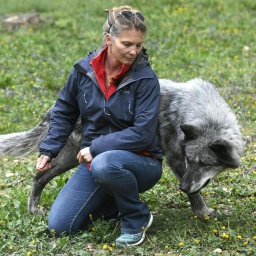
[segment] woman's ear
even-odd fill
[[[110,39],[110,34],[106,34],[105,37],[105,41],[108,46],[112,44],[111,37]]]

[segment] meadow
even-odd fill
[[[206,198],[208,205],[219,210],[222,215],[201,221],[194,216],[185,194],[179,191],[179,183],[165,164],[161,181],[152,189],[140,195],[147,202],[154,215],[154,221],[143,244],[137,248],[117,249],[113,243],[119,232],[119,223],[112,223],[101,220],[95,221],[89,231],[74,235],[57,237],[47,227],[47,215],[36,216],[27,213],[27,202],[35,170],[36,155],[22,159],[16,159],[6,156],[0,156],[0,255],[132,255],[136,256],[145,255],[161,256],[166,255],[256,255],[256,58],[256,0],[208,0],[161,0],[157,1],[135,0],[118,1],[108,0],[89,0],[85,1],[71,0],[43,0],[39,1],[29,0],[0,0],[0,20],[16,14],[38,12],[42,20],[38,25],[9,30],[0,23],[0,134],[24,131],[29,130],[39,123],[49,107],[53,104],[60,90],[65,83],[73,64],[92,50],[102,45],[102,26],[107,16],[103,9],[126,4],[138,8],[145,15],[148,29],[144,45],[150,57],[151,65],[159,77],[179,81],[186,81],[196,77],[200,77],[213,83],[234,111],[239,122],[245,143],[245,150],[240,167],[235,170],[229,170],[216,177],[202,192]],[[44,190],[40,205],[47,213],[55,197],[74,170],[51,180]]]

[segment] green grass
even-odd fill
[[[36,216],[27,214],[27,200],[35,171],[35,156],[20,161],[6,156],[0,158],[0,255],[7,255],[194,255],[217,255],[216,249],[222,249],[222,255],[256,255],[256,194],[255,190],[256,180],[256,57],[256,34],[254,30],[256,19],[256,2],[252,0],[208,0],[183,0],[177,1],[171,0],[150,1],[140,0],[116,1],[79,0],[66,1],[0,0],[0,18],[15,14],[36,11],[40,13],[43,21],[37,27],[21,28],[15,31],[8,31],[0,26],[0,134],[23,131],[33,128],[53,103],[66,80],[74,62],[84,56],[88,50],[96,49],[102,44],[101,29],[106,17],[103,10],[115,5],[128,4],[140,9],[146,17],[148,31],[145,43],[153,67],[159,77],[180,81],[185,81],[195,77],[200,77],[214,83],[236,114],[240,124],[243,136],[247,143],[241,167],[224,173],[215,178],[203,191],[209,205],[218,208],[222,216],[203,222],[194,217],[185,194],[178,191],[178,182],[165,165],[162,180],[151,190],[141,195],[155,214],[153,225],[147,233],[147,239],[141,246],[125,250],[117,250],[112,244],[119,232],[119,224],[97,221],[88,232],[65,237],[57,238],[47,230],[47,216]],[[45,188],[41,202],[41,207],[48,211],[54,199],[72,171],[54,179]]]

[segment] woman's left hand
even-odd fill
[[[91,163],[92,159],[93,159],[90,153],[89,148],[90,147],[86,147],[86,148],[80,150],[78,154],[77,153],[77,158],[79,162],[80,163],[84,162],[87,163]]]

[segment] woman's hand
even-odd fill
[[[44,171],[49,170],[52,166],[50,161],[50,157],[43,155],[41,155],[37,160],[36,166],[36,170],[42,172],[40,171]]]
[[[89,148],[90,147],[87,147],[79,151],[78,155],[77,153],[77,158],[79,162],[80,163],[84,162],[87,163],[91,163],[92,159],[93,159],[90,153]]]

